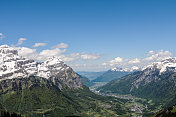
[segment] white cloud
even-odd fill
[[[75,64],[70,66],[74,67],[86,67],[88,65],[84,64]]]
[[[67,55],[63,55],[62,58],[63,61],[68,61],[66,62],[74,61],[80,59],[80,55],[82,54],[79,53],[74,53]]]
[[[146,55],[146,57],[142,58],[138,59],[140,58],[129,59],[125,59],[118,57],[117,57],[114,59],[107,62],[105,62],[99,65],[103,66],[101,67],[106,67],[110,68],[115,67],[119,67],[132,68],[133,66],[134,65],[135,65],[134,69],[136,67],[140,68],[152,63],[153,62],[157,62],[162,60],[168,57],[172,57],[173,54],[171,52],[167,51],[159,50],[161,51],[156,52],[158,51],[149,51]]]
[[[22,56],[26,56],[30,54],[32,54],[36,52],[36,49],[32,49],[25,47],[16,47],[14,48],[18,50],[18,54]]]
[[[100,66],[105,66],[103,67],[111,66],[120,65],[124,62],[128,60],[129,59],[125,59],[118,57],[116,57],[116,58],[107,62],[102,63]]]
[[[45,46],[47,44],[45,43],[36,43],[32,46],[34,47]]]
[[[117,57],[114,59],[109,61],[111,67],[112,66],[118,64],[124,61],[123,60],[123,59],[119,57]]]
[[[172,55],[172,53],[168,51],[162,51],[164,50],[156,51],[150,50],[146,55],[146,57],[142,58],[139,59],[139,58],[128,59],[119,57],[117,57],[113,59],[98,65],[94,64],[90,65],[91,64],[76,64],[72,65],[74,68],[79,69],[83,69],[81,68],[88,69],[94,68],[101,69],[106,68],[119,67],[131,69],[135,70],[139,69],[139,68],[151,63],[151,62],[155,62],[160,61],[165,58],[173,56]],[[66,48],[69,46],[64,46],[61,44],[62,46],[58,46],[52,49],[50,49],[42,50],[41,52],[37,52],[37,51],[38,50],[25,47],[13,47],[18,50],[19,54],[19,55],[32,59],[40,61],[44,61],[45,60],[49,57],[56,56],[66,62],[70,62],[78,60],[95,60],[100,58],[100,55],[96,54],[82,53],[74,53],[68,54],[64,53],[68,50],[59,48]],[[43,46],[47,44],[43,43],[36,43],[35,42],[34,47]],[[18,44],[19,45],[21,45],[25,39],[26,38],[20,38]],[[0,34],[1,36],[1,32]]]
[[[113,62],[119,63],[123,61],[123,59],[119,57],[114,58],[116,59],[110,61],[110,63],[115,63]]]
[[[129,60],[130,61],[127,63],[132,64],[140,63],[140,59],[136,58],[135,59]]]
[[[33,49],[25,47],[17,47],[13,46],[13,48],[17,49],[20,56],[26,57],[32,59],[39,61],[44,61],[49,57],[55,56],[61,59],[66,62],[69,62],[79,60],[94,60],[99,58],[100,56],[95,54],[81,53],[75,53],[67,54],[66,56],[65,52],[68,50],[64,49],[58,49],[60,48],[50,49],[42,50],[42,51],[38,53],[36,49]]]
[[[5,36],[3,33],[0,33],[0,40],[2,40]]]
[[[46,60],[48,57],[56,56],[57,57],[62,58],[60,59],[64,58],[64,55],[62,55],[65,51],[66,53],[66,49],[62,50],[58,48],[54,48],[56,49],[48,49],[44,50],[39,53],[38,52],[38,57],[35,59],[42,61]]]
[[[57,45],[52,47],[53,48],[68,48],[68,44],[62,43],[61,43]]]
[[[63,60],[66,61],[74,61],[79,59],[86,60],[94,60],[99,58],[101,56],[94,54],[80,53],[71,53],[73,54],[65,55],[63,56]]]
[[[138,70],[139,70],[139,67],[135,66],[133,66],[132,68],[131,66],[131,71]]]
[[[39,54],[39,55],[44,56],[49,56],[47,57],[54,56],[58,56],[63,53],[66,52],[66,49],[62,50],[58,48],[54,49],[49,50],[49,49],[41,51]]]
[[[101,71],[106,70],[103,68],[106,68],[96,64],[73,64],[71,65],[70,65],[74,70],[78,71],[82,70],[81,71],[87,70],[85,71],[92,71],[94,69],[96,71]]]
[[[109,65],[107,63],[103,63],[100,65],[104,66]]]
[[[157,52],[152,52],[152,54],[149,50],[150,56],[144,59],[144,60],[149,61],[159,61],[168,57],[170,57],[174,54],[170,53],[172,52],[166,51],[161,50]]]
[[[82,54],[81,57],[82,59],[87,60],[94,60],[99,58],[101,56],[94,54]]]
[[[147,53],[150,55],[152,55],[156,53],[152,50]]]
[[[96,54],[91,54],[83,52],[84,53],[76,53],[66,54],[64,53],[68,50],[66,49],[61,49],[63,48],[67,48],[68,46],[68,45],[64,43],[61,43],[59,44],[54,47],[51,47],[54,49],[46,49],[39,52],[37,52],[37,49],[33,49],[25,47],[17,47],[13,45],[10,46],[18,50],[19,51],[19,55],[25,57],[39,61],[44,61],[50,57],[55,56],[61,59],[66,62],[70,62],[78,60],[94,60],[100,58],[100,55]],[[21,38],[17,41],[19,42],[15,45],[20,45],[27,39],[25,38]],[[47,44],[45,43],[36,43],[32,46],[35,47],[44,46]]]
[[[12,47],[17,50],[18,50],[18,54],[21,56],[26,57],[30,59],[38,60],[39,61],[43,61],[47,59],[49,57],[56,56],[60,58],[64,58],[66,56],[62,54],[66,51],[65,49],[63,50],[58,49],[58,48],[50,50],[48,49],[42,51],[38,53],[37,54],[37,50],[35,49],[33,49],[25,47]]]
[[[13,46],[14,49],[18,50],[18,54],[21,56],[26,57],[30,59],[34,59],[37,60],[35,59],[38,55],[36,51],[36,49],[32,49],[25,47],[15,47]]]
[[[23,41],[28,40],[25,38],[20,38],[18,41],[17,45],[16,43],[17,46],[22,45]]]

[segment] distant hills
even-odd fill
[[[126,72],[116,71],[112,71],[110,70],[106,72],[100,76],[93,80],[91,81],[94,82],[108,82],[115,79],[119,78],[126,75],[130,73],[131,72]]]
[[[96,83],[91,82],[86,76],[80,75],[77,73],[77,74],[81,80],[83,84],[87,86],[88,87],[90,87],[94,85]]]
[[[138,69],[126,69],[125,67],[125,69],[117,67],[112,69],[111,69],[104,73],[95,79],[91,81],[94,82],[109,82],[113,80],[117,79],[131,73],[137,70]]]
[[[95,79],[104,73],[105,73],[105,71],[97,72],[93,72],[81,71],[77,71],[77,73],[88,78],[90,80],[94,80]]]

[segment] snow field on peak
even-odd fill
[[[29,59],[19,56],[18,55],[18,51],[14,49],[13,48],[6,45],[1,45],[0,48],[0,80],[10,79],[15,78],[26,77],[32,75],[33,75],[46,78],[48,79],[52,75],[54,70],[56,74],[57,73],[62,70],[68,69],[71,67],[69,67],[60,59],[56,57],[47,58],[49,59],[44,62],[40,63],[38,63],[33,60]]]

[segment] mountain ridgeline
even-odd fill
[[[77,73],[77,74],[81,80],[83,84],[87,86],[88,87],[90,87],[94,85],[96,83],[91,82],[86,76],[81,75]]]
[[[76,72],[82,76],[85,76],[86,77],[90,80],[92,81],[93,80],[100,76],[104,73],[105,73],[105,71],[95,72],[81,71]]]
[[[18,51],[6,45],[2,45],[0,48],[0,97],[1,113],[14,113],[19,116],[36,117],[51,117],[60,116],[58,117],[71,116],[114,116],[125,115],[127,110],[126,108],[122,106],[124,100],[119,100],[109,97],[105,97],[97,95],[92,92],[85,86],[82,83],[79,75],[74,72],[72,68],[68,66],[61,60],[56,57],[52,57],[45,61],[40,63],[36,62],[33,60],[22,57],[18,55]]]
[[[157,104],[162,104],[163,107],[167,107],[167,106],[175,104],[176,100],[176,58],[167,58],[167,59],[160,61],[162,62],[157,62],[150,65],[146,67],[141,71],[135,72],[131,74],[125,76],[119,79],[112,81],[104,86],[101,87],[96,90],[98,90],[102,93],[107,93],[124,94],[122,95],[130,94],[134,96],[151,100]]]
[[[91,81],[94,82],[109,82],[115,79],[117,79],[131,73],[130,71],[126,71],[122,69],[120,70],[109,70],[98,77],[95,79]]]

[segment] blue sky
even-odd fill
[[[63,43],[67,44],[68,46],[64,55],[68,55],[74,53],[84,53],[94,55],[98,55],[97,59],[77,59],[67,62],[77,70],[89,70],[89,71],[109,69],[112,65],[105,68],[101,66],[95,67],[103,63],[108,63],[118,57],[122,58],[124,62],[127,61],[137,58],[141,60],[147,58],[149,51],[153,50],[156,54],[162,50],[163,53],[167,51],[170,52],[169,55],[175,56],[176,52],[176,45],[175,47],[176,39],[176,1],[172,0],[51,0],[1,0],[0,15],[0,32],[6,37],[0,40],[1,44],[15,45],[21,37],[27,39],[19,46],[34,49],[33,45],[36,43],[46,43],[46,46],[35,48],[38,53],[44,50],[49,49],[53,46]],[[78,65],[85,64],[84,69],[75,67],[74,65],[80,66]],[[120,66],[117,61],[113,66]],[[85,68],[86,64],[90,68]]]

